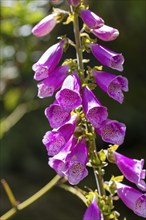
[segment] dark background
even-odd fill
[[[59,7],[66,10],[67,6],[62,2],[62,4],[54,5],[47,0],[43,1],[39,0],[35,1],[29,0],[15,1],[1,0],[1,81],[0,88],[1,96],[0,100],[1,108],[1,125],[0,129],[1,141],[0,163],[1,177],[7,180],[18,200],[23,201],[37,191],[55,176],[55,172],[47,165],[48,160],[46,152],[41,140],[45,132],[50,129],[48,122],[44,115],[44,108],[48,106],[54,99],[54,97],[42,100],[37,98],[37,92],[36,83],[33,79],[32,65],[48,47],[57,42],[57,36],[66,34],[73,40],[72,25],[63,26],[59,23],[51,34],[43,38],[38,39],[31,34],[31,28],[42,18],[52,11],[52,7]],[[124,144],[120,147],[119,152],[133,158],[141,159],[146,157],[146,143],[145,139],[146,129],[146,87],[145,89],[146,78],[145,74],[146,40],[145,28],[146,22],[146,0],[93,0],[88,2],[90,3],[90,9],[102,17],[107,25],[117,28],[120,32],[118,39],[112,42],[98,42],[114,51],[123,53],[125,58],[124,71],[121,73],[129,79],[129,93],[125,94],[125,100],[122,105],[111,99],[103,92],[99,89],[96,90],[96,94],[104,105],[108,107],[110,118],[124,122],[127,126],[127,131]],[[58,188],[55,188],[48,193],[32,205],[15,216],[11,219],[18,220],[30,220],[34,219],[39,220],[81,220],[86,208],[84,204],[76,197]],[[140,220],[141,218],[133,214],[134,213],[119,201],[115,204],[117,209],[121,214],[120,220],[126,216],[128,220]],[[0,197],[1,215],[11,207],[2,187],[1,186]],[[91,170],[89,170],[89,175],[85,180],[80,183],[81,189],[85,186],[94,189],[96,188],[94,177]],[[108,180],[112,174],[117,175],[121,175],[120,171],[114,165],[110,165],[106,170],[105,180]],[[64,55],[62,61],[66,58],[75,57],[75,52],[70,48]],[[93,60],[89,63],[92,66],[100,64],[88,53],[85,57]],[[100,147],[106,148],[108,145],[102,142],[99,136],[97,142]],[[109,70],[118,74],[118,71]],[[125,184],[130,184],[126,179]]]

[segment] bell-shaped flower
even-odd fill
[[[49,156],[53,156],[59,153],[59,152],[69,140],[73,134],[76,126],[76,121],[77,115],[73,115],[70,120],[63,125],[59,128],[58,129],[54,129],[51,131],[46,132],[46,134],[44,136],[42,141],[45,146]]]
[[[86,169],[86,165],[88,157],[88,152],[86,144],[84,140],[85,139],[81,139],[71,151],[71,153],[67,155],[66,160],[66,169],[64,173],[67,178],[69,183],[72,185],[76,185],[84,178],[88,175],[88,170]]]
[[[106,120],[102,123],[100,128],[96,129],[96,131],[101,137],[103,141],[113,144],[121,145],[124,141],[125,134],[126,130],[126,127],[124,123],[119,122],[115,120],[108,119]]]
[[[42,37],[48,34],[53,30],[57,23],[56,14],[54,13],[55,14],[51,14],[42,19],[39,23],[34,26],[32,30],[33,35],[34,35],[38,37]]]
[[[97,99],[93,93],[88,87],[84,87],[83,90],[82,95],[82,99],[83,109],[86,116],[88,120],[89,120],[93,127],[98,128],[101,126],[102,122],[106,120],[108,116],[107,109],[106,107],[102,106],[98,99]]]
[[[80,4],[81,0],[67,0],[68,4],[76,7]]]
[[[125,185],[121,183],[116,182],[117,189],[117,193],[119,197],[128,208],[132,210],[135,214],[144,218],[146,218],[146,194],[144,194],[137,190],[129,186]]]
[[[124,59],[123,55],[110,50],[109,49],[98,44],[92,43],[90,43],[90,47],[92,52],[95,57],[101,64],[109,67],[113,69],[115,69],[119,71],[123,71],[123,67]]]
[[[62,56],[63,52],[63,47],[65,42],[66,41],[62,40],[60,42],[55,44],[48,49],[41,57],[32,67],[32,68],[35,72],[34,79],[37,80],[42,80],[48,77],[48,76],[55,68],[59,62]]]
[[[64,176],[64,172],[66,171],[66,158],[68,154],[69,154],[76,144],[77,141],[75,137],[73,136],[72,136],[62,149],[59,151],[60,152],[53,157],[51,159],[50,157],[48,163],[50,167],[54,169],[58,175],[63,176]]]
[[[97,29],[93,29],[92,32],[95,36],[104,41],[112,41],[116,39],[119,35],[119,31],[116,29],[112,27],[105,25],[103,25],[103,26]]]
[[[128,90],[128,82],[127,78],[120,75],[117,76],[117,75],[102,71],[99,71],[93,70],[92,73],[94,75],[96,83],[97,83],[100,88],[104,91],[112,98],[120,103],[122,103],[124,99],[124,95],[122,91],[127,92]]]
[[[121,154],[114,151],[113,154],[114,154],[114,158],[115,162],[122,173],[125,177],[126,178],[130,181],[136,184],[138,188],[144,191],[146,191],[146,184],[144,180],[146,176],[146,170],[143,169],[144,165],[144,159],[138,160],[129,158]]]
[[[94,196],[92,202],[91,203],[86,210],[85,214],[84,215],[83,220],[101,220],[101,214],[97,204],[96,197],[97,196]]]
[[[84,9],[82,8],[80,12],[80,15],[83,21],[87,26],[88,28],[92,29],[96,29],[100,27],[104,24],[104,20],[100,17],[88,9]]]
[[[77,107],[81,105],[82,100],[80,94],[80,81],[78,76],[76,72],[72,73],[74,74],[68,76],[64,81],[60,90],[56,94],[56,99],[62,108],[68,111],[71,111]]]
[[[51,127],[54,128],[58,128],[68,121],[70,118],[70,112],[66,110],[65,110],[61,107],[57,101],[55,101],[55,102],[45,109],[45,115],[47,118],[49,122]]]
[[[52,71],[47,78],[43,80],[37,84],[38,90],[38,97],[41,98],[49,97],[53,95],[55,91],[59,89],[61,86],[67,75],[69,68],[68,64],[63,66],[59,67]]]

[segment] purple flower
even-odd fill
[[[84,87],[82,95],[83,105],[83,109],[85,113],[87,118],[91,123],[93,127],[98,128],[100,127],[102,122],[107,119],[108,116],[107,109],[106,107],[102,106],[98,99],[97,99],[93,93],[88,87]]]
[[[80,0],[67,0],[68,4],[76,7],[80,4]]]
[[[112,41],[116,39],[119,35],[119,31],[116,29],[112,27],[105,25],[103,25],[103,26],[97,29],[93,29],[92,32],[92,33],[100,39],[104,41]]]
[[[42,37],[50,33],[56,25],[57,22],[56,18],[56,14],[51,14],[49,15],[44,18],[37,24],[33,27],[32,32],[34,35],[38,37]]]
[[[64,173],[67,178],[69,183],[73,185],[77,185],[80,181],[88,175],[88,170],[87,172],[86,165],[88,156],[88,152],[86,144],[84,140],[85,139],[81,139],[71,151],[71,153],[67,155],[66,160],[66,169]]]
[[[68,121],[70,117],[70,113],[69,111],[65,111],[58,103],[56,100],[55,102],[45,109],[45,114],[49,122],[51,127],[53,128],[57,128],[61,126]]]
[[[74,136],[72,136],[62,149],[61,148],[60,152],[53,157],[51,158],[49,158],[49,163],[48,161],[49,166],[55,170],[58,174],[58,175],[63,176],[64,176],[64,173],[66,169],[66,159],[67,155],[71,152],[72,148],[74,148],[75,145],[77,140],[76,139]]]
[[[79,78],[76,72],[72,73],[74,74],[68,76],[64,81],[62,85],[61,90],[57,92],[56,96],[56,100],[57,100],[61,107],[68,111],[70,111],[74,109],[80,105],[81,105],[82,100],[80,96],[80,83]]]
[[[130,209],[136,214],[141,217],[146,218],[146,194],[143,194],[139,191],[131,187],[120,183],[116,183],[117,187],[117,193],[120,198],[129,209]]]
[[[101,214],[99,209],[97,205],[96,196],[94,196],[92,201],[88,208],[87,208],[83,218],[83,220],[101,220]]]
[[[92,43],[90,43],[90,47],[93,54],[99,62],[104,65],[109,67],[113,69],[115,69],[119,71],[123,71],[123,68],[124,58],[122,54],[119,54],[112,51],[107,48],[104,47],[98,44]]]
[[[138,160],[129,158],[116,152],[112,152],[114,153],[115,162],[120,170],[127,179],[132,182],[136,184],[138,188],[144,191],[146,191],[146,184],[144,180],[146,176],[146,170],[143,170],[144,163],[144,159]]]
[[[103,141],[108,142],[114,144],[121,145],[124,141],[125,134],[126,130],[126,128],[125,124],[119,122],[115,120],[114,120],[109,119],[105,120],[102,124],[100,128],[96,129],[97,132],[101,137]]]
[[[101,27],[104,23],[104,20],[94,13],[88,9],[81,9],[80,15],[83,21],[89,28],[94,29]]]
[[[49,156],[53,156],[59,153],[59,152],[69,140],[73,134],[76,126],[76,119],[77,115],[73,115],[70,120],[63,125],[58,129],[54,129],[51,131],[46,132],[46,134],[44,136],[42,141],[44,145],[45,145]]]
[[[110,97],[114,99],[120,103],[122,103],[124,99],[124,95],[122,91],[122,90],[126,92],[128,91],[128,82],[127,78],[120,75],[118,77],[117,75],[102,71],[99,71],[93,70],[92,73],[94,75],[95,79],[96,82],[101,89],[107,93]]]
[[[38,90],[38,96],[39,98],[43,98],[47,97],[52,96],[55,91],[60,88],[63,82],[67,75],[69,68],[68,64],[63,66],[59,67],[52,71],[47,78],[37,84]]]
[[[41,80],[47,78],[49,75],[55,68],[59,62],[62,56],[63,52],[63,46],[65,42],[66,41],[62,40],[60,42],[50,47],[41,57],[33,66],[32,68],[35,72],[34,79],[37,80]]]

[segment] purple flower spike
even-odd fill
[[[57,21],[56,18],[56,14],[51,14],[49,15],[44,18],[37,24],[33,27],[32,32],[35,36],[40,37],[42,37],[48,34],[53,30],[56,25]]]
[[[83,220],[101,220],[101,214],[99,209],[97,205],[96,197],[94,196],[92,201],[88,208],[87,208],[83,218]]]
[[[59,62],[62,56],[63,52],[63,46],[65,42],[66,41],[62,40],[60,42],[50,47],[41,57],[32,67],[32,68],[35,72],[34,79],[37,80],[42,80],[48,77],[49,75],[55,68]]]
[[[117,183],[116,181],[117,189],[117,193],[120,198],[128,208],[132,210],[135,214],[144,218],[146,218],[146,194],[143,194],[139,191],[129,186],[125,185],[121,183]]]
[[[126,130],[126,128],[125,124],[119,122],[115,120],[108,119],[104,121],[99,129],[96,129],[97,132],[101,137],[103,141],[113,144],[121,145],[124,141],[125,134]]]
[[[124,99],[124,95],[122,91],[127,92],[128,90],[128,82],[127,78],[119,75],[118,77],[117,75],[102,71],[99,71],[93,70],[92,73],[94,75],[95,79],[96,82],[101,89],[107,93],[110,97],[114,99],[120,103],[122,103]]]
[[[138,188],[144,191],[146,191],[146,184],[144,180],[146,176],[146,170],[143,170],[144,163],[144,159],[138,160],[129,158],[116,152],[114,152],[115,161],[118,167],[125,177],[130,181],[136,184]]]
[[[83,103],[83,109],[85,113],[87,118],[91,123],[93,127],[98,128],[100,127],[102,122],[107,119],[108,115],[107,110],[107,108],[101,105],[101,104],[90,89],[88,87],[84,87],[82,95]]]
[[[70,113],[69,111],[65,111],[57,102],[56,100],[55,102],[45,109],[45,114],[47,118],[49,121],[51,127],[53,128],[57,128],[61,126],[68,121],[70,117]]]
[[[80,15],[83,21],[89,28],[94,29],[101,27],[104,23],[104,20],[100,17],[91,11],[87,9],[81,9],[81,11]]]
[[[66,144],[60,151],[58,154],[51,158],[49,158],[49,163],[48,161],[49,166],[53,168],[58,174],[58,175],[63,176],[64,176],[64,173],[66,169],[66,159],[67,155],[71,152],[72,148],[74,148],[75,145],[77,140],[76,139],[73,135],[68,142]]]
[[[69,121],[58,129],[54,129],[51,131],[46,132],[46,134],[44,136],[42,141],[44,145],[45,145],[49,156],[53,156],[59,153],[59,152],[69,140],[73,134],[75,129],[76,123],[76,115],[73,115]]]
[[[76,185],[84,178],[88,175],[88,170],[87,172],[86,165],[87,161],[88,153],[87,147],[85,142],[82,138],[82,140],[80,140],[72,150],[70,154],[66,157],[66,171],[64,173],[68,180],[71,185]]]
[[[37,84],[38,90],[38,96],[39,98],[43,98],[52,96],[54,92],[60,88],[63,82],[67,75],[69,68],[68,64],[63,66],[59,67],[55,69],[55,70],[51,72],[47,78]]]
[[[80,105],[81,105],[82,100],[80,96],[80,83],[79,78],[76,72],[72,73],[74,74],[68,76],[64,81],[62,85],[61,90],[57,92],[56,97],[56,99],[62,108],[63,108],[68,111],[70,111],[74,109]]]
[[[123,71],[123,68],[124,58],[122,54],[119,54],[112,51],[107,48],[104,47],[98,44],[92,43],[91,42],[90,47],[92,52],[95,57],[100,63],[113,69],[115,69],[119,71]]]
[[[97,29],[93,29],[92,32],[92,33],[100,39],[104,41],[112,41],[116,39],[119,35],[119,31],[116,29],[112,27],[105,25],[103,25],[103,26]]]
[[[80,4],[80,0],[67,0],[68,4],[76,7]]]

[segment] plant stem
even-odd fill
[[[73,23],[74,29],[74,33],[76,45],[76,53],[78,66],[80,70],[83,70],[84,68],[82,60],[83,60],[82,47],[81,49],[82,45],[81,47],[80,33],[79,28],[78,15],[72,6],[71,7],[71,12],[73,13],[74,19]]]
[[[56,175],[52,180],[36,193],[32,196],[27,199],[23,202],[19,204],[15,207],[11,209],[3,215],[0,218],[2,220],[6,220],[13,216],[15,213],[16,215],[16,212],[21,210],[27,207],[36,201],[42,196],[46,193],[58,183],[61,178],[59,175]]]

